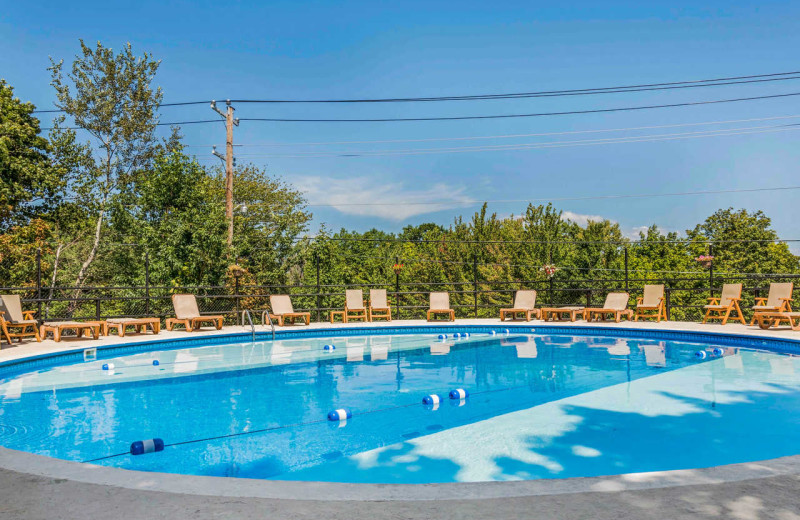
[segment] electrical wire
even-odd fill
[[[800,129],[800,124],[760,126],[690,132],[590,139],[582,140],[486,145],[461,147],[388,150],[371,150],[328,152],[298,152],[294,154],[237,154],[237,157],[309,158],[332,157],[361,157],[395,155],[423,155],[435,153],[453,153],[499,151],[506,151],[606,144],[663,141],[668,140],[735,135],[746,135],[779,131]]]
[[[356,141],[301,142],[297,143],[239,143],[232,145],[236,147],[274,147],[297,146],[317,146],[363,144],[380,144],[426,142],[503,139],[581,134],[594,133],[607,133],[644,130],[727,124],[792,119],[800,118],[800,114],[783,116],[701,122],[631,127],[624,128],[581,130],[554,132],[481,136],[445,137],[437,138],[409,139],[370,140]],[[223,146],[223,144],[197,144],[183,146],[187,148],[203,148],[215,146]]]
[[[704,80],[656,84],[584,89],[496,94],[402,98],[354,99],[304,99],[298,100],[276,99],[239,99],[231,100],[232,103],[252,103],[281,104],[294,103],[299,104],[350,103],[434,102],[447,101],[478,101],[535,98],[621,93],[692,88],[715,86],[722,86],[791,80],[800,79],[800,76],[741,80],[733,78],[729,81],[723,79],[717,80]],[[800,73],[783,73],[789,75],[800,74]]]
[[[777,99],[800,96],[800,92],[758,96],[663,104],[581,110],[512,114],[477,115],[471,116],[450,116],[399,118],[352,118],[348,119],[326,118],[239,118],[238,120],[244,122],[318,123],[360,123],[383,122],[420,122],[443,121],[478,120],[544,117],[604,113],[609,113],[695,106],[753,101],[771,99]],[[222,123],[223,119],[210,119],[161,123],[157,123],[156,126],[178,126],[190,124]],[[81,127],[66,127],[64,129],[77,130]],[[43,129],[52,129],[52,127],[44,127]]]
[[[725,86],[743,84],[782,81],[800,79],[800,71],[787,72],[706,79],[671,82],[579,89],[493,94],[461,95],[395,98],[331,99],[243,99],[225,100],[234,103],[266,103],[270,104],[285,103],[311,103],[315,104],[332,103],[376,103],[409,102],[461,101],[510,99],[600,94],[664,90],[717,86]],[[160,104],[159,107],[165,107],[208,104],[213,100],[200,101],[178,102]],[[62,113],[64,109],[35,110],[31,113]]]
[[[700,101],[626,107],[534,113],[463,116],[446,116],[402,118],[362,118],[340,119],[332,118],[328,119],[318,118],[240,118],[239,121],[262,122],[288,122],[341,123],[390,122],[411,122],[502,119],[517,118],[525,118],[619,112],[706,105],[792,97],[799,96],[800,92],[780,94]]]

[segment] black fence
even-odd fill
[[[170,286],[156,285],[105,287],[50,287],[39,284],[31,287],[3,287],[0,292],[21,294],[25,310],[36,310],[38,320],[103,319],[113,317],[146,316],[167,317],[173,314],[170,298],[172,294],[185,292],[197,295],[199,307],[204,314],[224,314],[228,323],[238,323],[242,311],[248,309],[257,317],[268,307],[269,294],[290,294],[296,311],[310,311],[315,321],[327,320],[330,311],[344,309],[345,289],[362,288],[367,299],[369,288],[387,289],[394,319],[423,319],[428,306],[428,296],[430,291],[448,291],[457,317],[466,318],[498,317],[500,307],[508,307],[512,304],[515,291],[519,289],[537,289],[537,306],[568,305],[601,306],[608,292],[625,291],[631,293],[631,307],[641,294],[645,284],[661,283],[665,285],[666,306],[669,319],[684,320],[702,319],[702,307],[710,296],[718,295],[723,283],[742,283],[744,288],[741,306],[745,311],[755,303],[755,297],[766,297],[770,282],[795,281],[800,275],[782,274],[768,274],[716,275],[711,272],[702,276],[662,277],[579,279],[552,278],[548,280],[491,281],[479,280],[445,283],[416,282],[404,279],[400,273],[384,283],[362,284],[254,285],[240,284],[238,277],[231,286]]]

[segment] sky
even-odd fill
[[[326,99],[420,97],[581,89],[799,71],[800,2],[659,2],[303,2],[299,1],[141,2],[5,2],[0,13],[0,75],[14,87],[17,97],[51,109],[54,97],[47,69],[50,57],[69,62],[79,49],[79,38],[118,49],[128,41],[137,53],[148,52],[161,61],[156,83],[164,90],[164,102],[236,99]],[[775,127],[800,122],[800,96],[755,101],[596,114],[456,121],[353,123],[289,123],[242,121],[234,135],[238,163],[252,162],[305,192],[315,218],[313,227],[400,230],[404,225],[432,222],[448,225],[461,213],[467,218],[477,209],[476,201],[490,200],[489,209],[503,217],[524,212],[526,201],[551,201],[576,223],[605,217],[617,222],[629,237],[650,224],[681,233],[723,206],[765,211],[783,239],[800,239],[796,209],[800,190],[636,198],[598,198],[609,196],[798,186],[799,135],[793,127]],[[376,104],[234,104],[238,118],[401,118],[558,112],[727,99],[800,92],[800,80],[633,93],[504,100]],[[186,148],[204,164],[217,164],[209,146],[224,148],[224,124],[183,125]],[[217,118],[207,105],[161,108],[161,122]],[[645,136],[633,142],[599,144],[585,140]],[[502,150],[503,146],[559,142],[551,147]],[[733,135],[700,137],[702,132],[722,129]],[[634,128],[615,132],[583,132]]]

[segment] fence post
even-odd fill
[[[671,301],[671,288],[667,285],[665,283],[665,294],[666,298],[665,303],[665,313],[668,321],[669,319],[670,321]]]
[[[150,263],[149,252],[146,251],[145,256],[145,315],[149,316],[151,312],[150,303]]]
[[[477,256],[473,260],[473,289],[474,311],[474,318],[477,319],[478,317],[478,267]]]
[[[37,285],[37,315],[38,319],[42,320],[42,298],[41,267],[41,259],[42,253],[41,248],[38,248],[36,255]]]
[[[239,320],[241,326],[245,325],[244,324],[243,320],[240,314],[240,309],[239,286],[239,276],[234,276],[235,282],[235,308],[237,320]]]
[[[320,264],[318,251],[315,251],[314,255],[316,272],[316,308],[317,322],[321,322],[321,300],[320,289],[321,291],[320,282]]]
[[[100,298],[96,296],[95,303],[95,308],[96,320],[99,321],[101,320],[100,303]]]
[[[712,297],[714,296],[714,285],[713,281],[714,275],[714,263],[713,258],[710,263],[709,272],[709,289],[710,291],[709,296]],[[709,243],[709,256],[713,256],[713,246]]]
[[[629,293],[629,253],[628,248],[629,247],[625,246],[624,251],[624,266],[625,270],[624,272],[625,282],[625,291]]]
[[[395,270],[395,291],[397,300],[397,304],[396,306],[397,310],[397,314],[396,319],[400,320],[401,316],[401,297],[399,293],[400,291],[399,274],[399,270]],[[398,255],[395,258],[395,264],[397,265],[400,263]]]

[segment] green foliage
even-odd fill
[[[49,201],[60,185],[59,179],[49,167],[47,155],[48,151],[48,141],[40,135],[39,121],[32,114],[35,107],[30,103],[24,103],[13,96],[13,89],[4,80],[0,80],[0,231],[7,231],[10,226],[35,216],[36,206]]]

